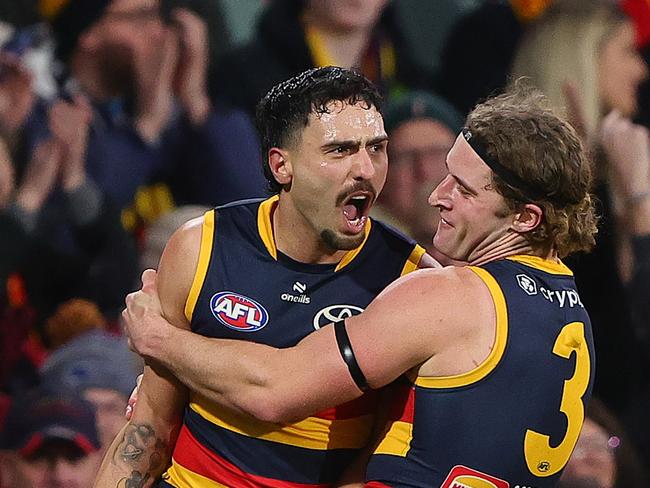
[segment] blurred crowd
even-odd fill
[[[221,0],[0,0],[0,488],[90,487],[104,450],[124,423],[124,408],[141,366],[120,335],[119,315],[125,295],[136,288],[140,271],[156,265],[167,239],[178,226],[213,206],[239,199],[267,196],[254,120],[255,103],[275,84],[309,67],[331,65],[356,68],[378,85],[386,99],[383,118],[390,138],[388,178],[372,214],[411,236],[436,256],[430,242],[437,225],[437,212],[426,203],[429,193],[446,174],[445,158],[473,105],[525,75],[575,126],[592,155],[595,194],[598,199],[600,224],[595,251],[568,260],[593,323],[597,356],[595,397],[581,438],[562,482],[562,487],[646,487],[650,455],[650,80],[650,3],[645,0],[442,0],[426,2],[434,17],[406,13],[407,0],[263,0],[250,38],[234,43],[233,3],[227,16]],[[430,28],[445,32],[435,60],[425,65],[415,54],[429,38],[416,35]],[[413,30],[413,25],[434,18],[439,21]]]

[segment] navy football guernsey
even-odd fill
[[[380,291],[401,275],[415,269],[425,250],[378,222],[368,220],[363,243],[357,248],[348,252],[338,264],[303,264],[277,252],[273,236],[271,215],[278,200],[277,196],[270,199],[241,202],[221,207],[205,214],[198,268],[186,306],[186,315],[194,332],[210,337],[243,339],[279,347],[293,346],[312,331],[335,320],[361,312]],[[343,470],[369,440],[376,397],[371,394],[335,408],[320,412],[295,423],[273,424],[233,413],[197,395],[192,395],[173,455],[172,465],[164,475],[161,485],[181,488],[214,487],[326,487],[338,479]]]
[[[584,418],[585,405],[591,394],[594,375],[594,352],[590,320],[580,300],[571,271],[566,266],[531,256],[516,256],[470,268],[486,283],[494,300],[497,319],[495,346],[486,360],[474,370],[464,374],[450,377],[417,377],[413,383],[403,381],[401,393],[395,400],[386,433],[372,456],[367,472],[368,487],[517,488],[542,488],[555,486],[575,446]]]

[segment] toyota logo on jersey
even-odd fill
[[[342,305],[332,305],[322,309],[314,316],[313,323],[314,328],[317,330],[330,323],[345,319],[363,312],[363,308],[353,305]]]
[[[264,307],[254,300],[245,296],[229,291],[223,291],[213,295],[210,301],[210,305],[213,316],[223,324],[231,329],[243,332],[254,332],[259,330],[266,326],[268,322],[268,313]]]

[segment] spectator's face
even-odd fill
[[[25,485],[20,488],[86,488],[91,487],[99,467],[100,458],[97,452],[87,455],[83,454],[75,445],[65,442],[49,442],[32,457],[27,459],[20,456],[16,456],[15,466],[18,479],[24,480]]]
[[[113,0],[106,10],[101,20],[110,23],[115,27],[132,28],[148,23],[160,24],[162,20],[160,14],[160,5],[159,0]]]
[[[97,427],[102,447],[107,448],[127,421],[124,416],[128,399],[122,394],[114,390],[98,388],[90,388],[85,390],[83,396],[87,400],[95,406]]]
[[[373,26],[376,22],[388,0],[311,0],[307,3],[309,12],[330,29],[337,31],[346,31],[369,28]]]
[[[616,477],[616,464],[613,445],[609,435],[601,426],[587,418],[584,424],[574,451],[562,476],[563,480],[575,482],[579,481],[588,482],[590,486],[597,488],[613,488]]]
[[[629,118],[637,112],[637,92],[639,84],[647,77],[648,73],[646,65],[636,49],[635,42],[635,34],[633,26],[630,22],[622,23],[604,42],[600,56],[598,70],[599,94],[602,101],[603,108],[606,113],[614,108]]]
[[[100,19],[92,28],[93,41],[97,44],[115,48],[122,48],[128,51],[139,48],[149,42],[156,41],[161,34],[163,25],[159,10],[159,0],[113,0]]]
[[[447,165],[449,173],[431,194],[429,202],[440,209],[440,221],[433,240],[434,247],[445,255],[455,260],[470,261],[475,258],[475,250],[484,249],[509,232],[513,219],[512,213],[508,208],[503,197],[494,190],[491,184],[491,171],[460,134],[456,140],[447,157]]]
[[[308,124],[302,131],[301,137],[287,151],[287,169],[290,173],[292,187],[286,196],[287,206],[293,206],[298,217],[331,249],[353,249],[363,241],[366,220],[371,206],[385,182],[387,168],[386,137],[382,117],[374,107],[367,109],[363,106],[338,102],[329,105],[329,113],[310,115]]]
[[[137,66],[142,64],[138,60],[152,59],[152,50],[160,50],[164,33],[164,26],[159,13],[159,0],[113,0],[101,18],[82,36],[80,45],[84,54],[96,60],[95,66],[101,71],[104,82],[119,95],[134,87]]]
[[[385,187],[382,194],[382,202],[398,217],[407,221],[411,229],[427,229],[428,239],[432,237],[438,222],[439,213],[427,203],[426,198],[447,174],[446,165],[446,156],[455,141],[455,134],[440,122],[429,119],[413,119],[401,124],[390,134],[389,155],[390,166]],[[422,198],[425,190],[426,196]]]

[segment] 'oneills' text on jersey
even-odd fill
[[[386,433],[373,454],[367,470],[368,487],[513,488],[547,488],[555,486],[574,448],[584,420],[586,403],[591,395],[595,364],[590,320],[580,300],[571,271],[564,265],[529,256],[515,256],[470,269],[481,278],[491,293],[495,306],[497,321],[495,344],[488,358],[473,371],[452,377],[417,377],[412,384],[404,379],[400,395],[395,400]]]
[[[311,332],[336,320],[360,313],[383,288],[403,274],[415,269],[425,250],[380,223],[368,221],[363,242],[358,248],[349,251],[337,265],[303,264],[282,255],[276,248],[270,220],[278,197],[270,199],[240,202],[222,207],[205,214],[198,268],[185,311],[194,332],[210,337],[242,339],[279,347],[293,346]],[[375,394],[366,395],[355,401],[313,415],[295,423],[274,424],[235,414],[194,393],[184,416],[184,423],[173,454],[173,464],[163,476],[162,486],[185,488],[253,486],[262,487],[325,487],[336,481],[350,462],[369,441],[375,406]]]

